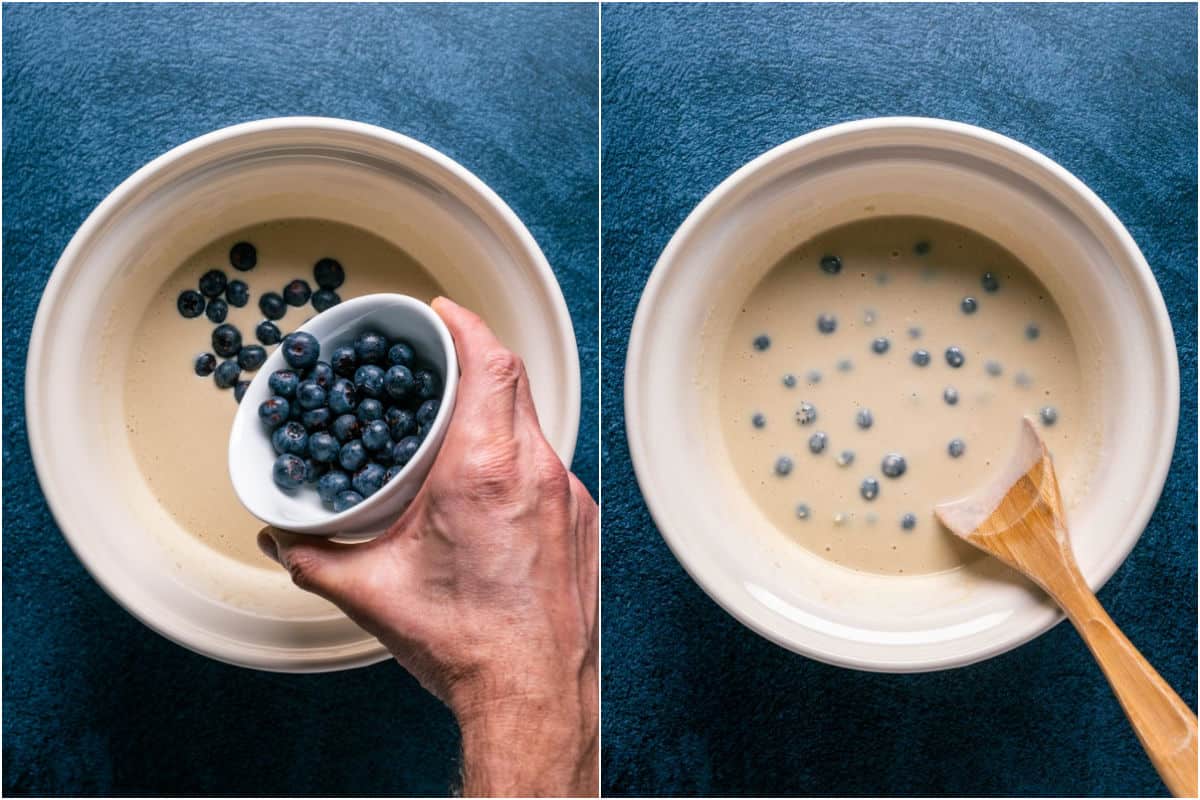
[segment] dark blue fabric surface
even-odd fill
[[[583,410],[575,469],[594,493],[597,487],[596,401],[597,15],[596,6],[57,6],[9,5],[3,9],[4,105],[4,276],[3,787],[6,794],[441,794],[448,790],[457,772],[457,732],[449,714],[393,662],[342,674],[303,677],[262,674],[207,661],[149,632],[104,595],[70,553],[48,512],[30,465],[23,414],[23,354],[39,297],[58,255],[95,204],[135,169],[178,143],[225,125],[270,116],[298,114],[337,116],[378,124],[420,139],[459,161],[493,187],[528,226],[554,267],[572,313],[583,367]]]
[[[603,782],[611,794],[1036,794],[1157,795],[1165,793],[1089,655],[1068,624],[988,663],[939,674],[900,676],[843,671],[788,653],[743,628],[704,595],[670,555],[646,511],[629,465],[619,382],[638,296],[661,249],[694,206],[730,172],[767,149],[813,129],[856,118],[902,114],[945,117],[991,128],[1043,151],[1083,179],[1115,210],[1146,254],[1167,300],[1177,337],[1182,381],[1181,427],[1173,466],[1162,501],[1136,550],[1099,595],[1113,617],[1192,707],[1196,706],[1196,11],[1194,6],[817,5],[693,6],[604,5],[602,19],[603,235],[604,513],[603,562]]]

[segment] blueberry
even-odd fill
[[[307,282],[301,279],[296,279],[287,284],[282,291],[282,296],[286,304],[295,307],[300,307],[305,305],[309,300],[312,294],[312,290]]]
[[[369,463],[353,475],[352,484],[355,490],[365,497],[369,497],[378,491],[383,486],[386,473],[384,468],[376,463]]]
[[[951,346],[946,349],[945,356],[947,363],[953,368],[960,368],[965,362],[965,357],[961,349],[956,346]]]
[[[318,340],[310,334],[305,332],[295,332],[285,337],[281,346],[285,362],[294,369],[306,369],[315,365],[320,357],[320,346]]]
[[[394,365],[387,370],[384,376],[384,388],[388,395],[394,399],[402,399],[411,393],[416,387],[416,382],[413,373],[406,365]]]
[[[242,346],[242,338],[239,330],[231,324],[221,324],[214,329],[211,336],[211,341],[214,351],[219,355],[226,358],[236,357]]]
[[[851,360],[847,359],[842,359],[837,362],[836,368],[841,372],[850,372],[853,368],[853,364]]]
[[[852,450],[844,450],[836,457],[836,464],[840,467],[845,467],[850,465],[854,462],[855,454]]]
[[[931,357],[928,351],[923,349],[919,349],[914,351],[911,357],[912,363],[920,367],[925,367],[930,363]]]
[[[227,360],[218,365],[214,373],[214,382],[218,388],[225,389],[231,388],[238,382],[241,372],[236,362],[232,360]]]
[[[819,384],[822,379],[822,373],[818,370],[811,370],[806,373],[806,381],[811,385]]]
[[[206,306],[205,311],[206,317],[212,322],[218,324],[224,322],[228,314],[228,304],[223,300],[217,298],[209,301]]]
[[[278,344],[282,338],[282,334],[279,328],[272,322],[268,320],[264,320],[256,326],[256,337],[261,344],[266,345],[271,345]]]
[[[835,255],[827,254],[822,257],[819,262],[821,270],[826,273],[832,275],[840,273],[842,266],[841,258]]]
[[[301,415],[300,420],[304,427],[311,432],[323,430],[327,429],[330,425],[333,418],[332,412],[326,407],[322,407],[304,411]]]
[[[796,519],[805,520],[809,519],[811,515],[811,511],[808,505],[804,503],[799,503],[795,509]]]
[[[795,375],[791,373],[786,373],[782,378],[782,382],[785,387],[790,388],[796,387],[797,380]]]
[[[911,513],[907,513],[902,516],[900,524],[903,530],[911,530],[916,526],[917,520],[916,516]]]
[[[308,433],[299,422],[290,421],[275,430],[271,437],[272,444],[277,454],[289,453],[299,456],[307,455]]]
[[[359,438],[361,434],[361,425],[357,417],[352,414],[343,414],[334,419],[331,429],[335,437],[340,442],[345,443]]]
[[[234,396],[235,402],[240,403],[244,397],[247,390],[248,390],[250,383],[249,381],[238,381],[234,387]]]
[[[762,352],[769,349],[771,342],[770,337],[765,334],[760,334],[754,338],[752,344],[755,350]]]
[[[787,476],[793,470],[793,462],[791,458],[787,456],[780,456],[776,461],[774,467],[775,473],[780,476]]]
[[[927,255],[931,250],[931,243],[923,240],[916,243],[914,246],[913,250],[916,255]]]
[[[205,377],[213,373],[217,365],[217,359],[212,353],[202,353],[195,358],[194,365],[194,371],[197,376]]]
[[[279,320],[285,316],[287,308],[286,304],[282,297],[277,293],[273,292],[267,292],[260,296],[259,307],[261,311],[268,320]]]
[[[820,454],[825,450],[828,442],[827,434],[823,432],[815,432],[810,437],[808,441],[808,447],[813,454]]]
[[[994,293],[999,289],[1000,285],[996,276],[989,271],[984,273],[981,279],[982,288],[989,293]]]
[[[1032,322],[1027,324],[1024,330],[1025,336],[1028,340],[1032,341],[1038,339],[1040,335],[1040,327],[1035,323]]]
[[[247,284],[240,280],[233,280],[228,283],[225,292],[225,298],[229,305],[235,307],[243,307],[247,305],[249,301],[249,288]]]
[[[436,373],[429,369],[418,369],[414,374],[417,396],[422,400],[426,400],[438,397],[441,393],[440,379]]]
[[[338,456],[340,449],[340,444],[333,435],[321,430],[310,435],[308,447],[310,456],[317,461],[323,463],[330,463]]]
[[[868,501],[874,500],[879,495],[879,484],[878,480],[872,477],[868,477],[863,480],[860,487],[860,493],[863,498]]]
[[[258,345],[249,345],[241,348],[237,357],[239,365],[242,369],[249,371],[256,371],[266,362],[267,354],[264,348]]]
[[[360,367],[355,371],[354,384],[361,395],[377,399],[383,396],[384,371],[380,367],[369,364]]]
[[[299,488],[304,482],[306,475],[305,461],[293,454],[281,454],[274,462],[272,473],[274,481],[279,488],[289,491]]]
[[[817,321],[817,328],[820,333],[825,334],[831,334],[836,330],[837,324],[836,318],[832,315],[827,313],[823,313],[818,316]]]
[[[345,280],[345,273],[343,267],[337,260],[330,258],[321,258],[314,266],[314,277],[317,284],[321,289],[332,290],[339,288]]]
[[[415,415],[409,410],[391,406],[385,413],[384,420],[389,426],[391,437],[394,441],[398,441],[417,432],[417,425]]]
[[[964,314],[974,314],[978,308],[978,304],[975,298],[967,296],[962,299],[960,306]]]
[[[276,395],[269,398],[260,404],[258,411],[260,418],[269,429],[277,428],[287,421],[290,411],[289,401],[284,397]]]
[[[294,372],[290,370],[279,370],[274,372],[269,376],[268,383],[269,387],[274,394],[286,398],[293,398],[300,382],[299,376]]]
[[[384,364],[387,358],[388,344],[387,339],[380,333],[368,330],[359,334],[354,341],[354,350],[360,364]]]
[[[240,271],[248,271],[255,267],[257,262],[257,256],[256,249],[252,244],[243,241],[233,245],[229,253],[229,259],[231,266]]]
[[[363,445],[368,451],[375,452],[392,445],[389,426],[381,419],[377,419],[368,423],[363,427],[362,438]]]
[[[205,312],[205,299],[200,293],[194,290],[186,290],[181,292],[177,300],[177,308],[180,314],[186,318],[194,318]]]
[[[339,295],[331,290],[321,289],[314,293],[312,297],[312,306],[317,312],[322,312],[340,303],[341,299]]]
[[[871,428],[873,424],[873,414],[869,409],[861,408],[856,414],[855,420],[858,427],[865,430]]]
[[[399,341],[392,344],[388,351],[387,357],[390,364],[406,366],[411,368],[415,362],[415,351],[407,342]]]
[[[356,471],[362,467],[367,461],[367,453],[362,441],[358,439],[354,439],[342,445],[338,455],[338,460],[341,466],[346,470],[352,472]]]
[[[798,424],[803,425],[809,425],[817,419],[817,409],[810,403],[806,402],[802,402],[795,413],[795,417]]]
[[[353,347],[348,345],[344,345],[335,348],[332,353],[330,359],[330,363],[335,374],[344,378],[352,378],[358,366],[357,358]]]
[[[884,354],[890,349],[890,341],[885,337],[876,337],[872,342],[871,347],[873,352],[877,354]]]
[[[347,510],[359,504],[363,501],[363,497],[355,491],[347,490],[337,494],[333,503],[334,510],[339,513]]]
[[[944,389],[943,396],[945,402],[949,405],[957,405],[959,398],[959,393],[954,387],[949,386]]]
[[[761,413],[754,413],[751,418],[752,425],[758,429],[764,428],[766,424],[766,417]]]
[[[310,484],[316,484],[328,469],[328,465],[317,461],[311,458],[304,459],[305,467],[305,483]]]
[[[403,469],[403,467],[394,465],[387,469],[384,478],[385,485],[399,475]]]
[[[356,415],[360,421],[365,425],[370,422],[383,419],[384,408],[381,402],[372,398],[366,398],[358,404],[356,411]]]
[[[199,281],[199,289],[202,294],[209,298],[216,298],[223,294],[227,285],[227,278],[224,272],[215,269],[209,271],[202,275]]]
[[[947,448],[949,455],[953,458],[959,458],[965,453],[965,444],[963,440],[958,438],[955,438],[950,441]]]
[[[416,419],[419,425],[424,427],[431,426],[436,418],[440,407],[440,400],[436,398],[431,398],[423,402],[416,412]]]
[[[881,471],[886,477],[893,478],[898,478],[906,472],[907,466],[906,461],[903,456],[896,453],[888,453],[883,459],[881,463]]]
[[[333,383],[328,393],[328,400],[329,406],[334,413],[341,414],[348,414],[354,411],[358,402],[357,389],[351,381],[344,378],[340,378]]]
[[[297,389],[296,398],[300,406],[305,410],[310,410],[322,407],[326,404],[327,396],[325,390],[320,387],[316,382],[310,379],[306,379],[300,383]]]
[[[1045,426],[1053,426],[1056,422],[1058,418],[1058,412],[1053,406],[1045,406],[1039,410],[1040,419]]]
[[[998,361],[990,360],[985,363],[985,370],[987,374],[993,377],[997,377],[1001,375],[1003,371],[1002,365]]]
[[[349,476],[338,470],[331,470],[319,479],[317,490],[322,501],[328,505],[332,505],[337,495],[350,489],[351,483]]]
[[[415,455],[421,446],[421,441],[418,437],[410,435],[403,438],[394,445],[391,453],[394,464],[401,467],[405,466]]]

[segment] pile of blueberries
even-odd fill
[[[339,304],[341,299],[335,290],[343,284],[346,276],[342,265],[333,258],[322,258],[314,265],[314,278],[319,288],[315,293],[305,279],[292,280],[280,293],[266,292],[259,297],[258,305],[265,318],[257,325],[255,333],[260,344],[243,344],[243,336],[236,326],[225,322],[230,307],[244,307],[250,302],[249,286],[243,280],[230,280],[222,270],[212,269],[201,276],[197,290],[183,290],[177,300],[177,309],[184,318],[195,318],[203,314],[216,325],[211,336],[212,352],[204,352],[196,357],[193,367],[196,375],[202,378],[212,374],[218,389],[234,388],[234,399],[240,403],[250,382],[241,379],[242,371],[255,372],[266,361],[267,353],[264,347],[279,344],[283,337],[275,322],[285,316],[288,306],[301,307],[310,302],[318,313]],[[257,264],[257,250],[250,242],[237,242],[229,251],[229,260],[232,267],[241,272],[250,272]],[[218,356],[226,360],[218,362]]]
[[[323,504],[338,512],[347,510],[378,491],[404,468],[419,450],[440,409],[443,385],[440,375],[404,340],[389,340],[379,332],[361,331],[352,344],[333,348],[328,362],[319,360],[321,347],[316,337],[302,331],[283,338],[283,356],[288,368],[273,372],[268,378],[272,396],[257,409],[277,455],[272,472],[275,484],[289,494],[308,484],[315,484]]]

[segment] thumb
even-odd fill
[[[336,603],[341,599],[349,580],[350,562],[359,545],[337,543],[320,536],[296,534],[269,526],[258,533],[257,544],[263,553],[286,569],[297,587],[314,593]]]

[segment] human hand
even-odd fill
[[[598,508],[578,479],[565,468],[540,431],[523,363],[500,343],[479,317],[442,297],[432,303],[454,336],[461,374],[456,406],[441,450],[421,490],[406,511],[384,535],[364,544],[343,544],[268,528],[258,535],[261,549],[289,570],[296,585],[330,600],[381,642],[421,684],[447,704],[459,720],[464,750],[464,792],[469,794],[590,795],[598,792]]]

